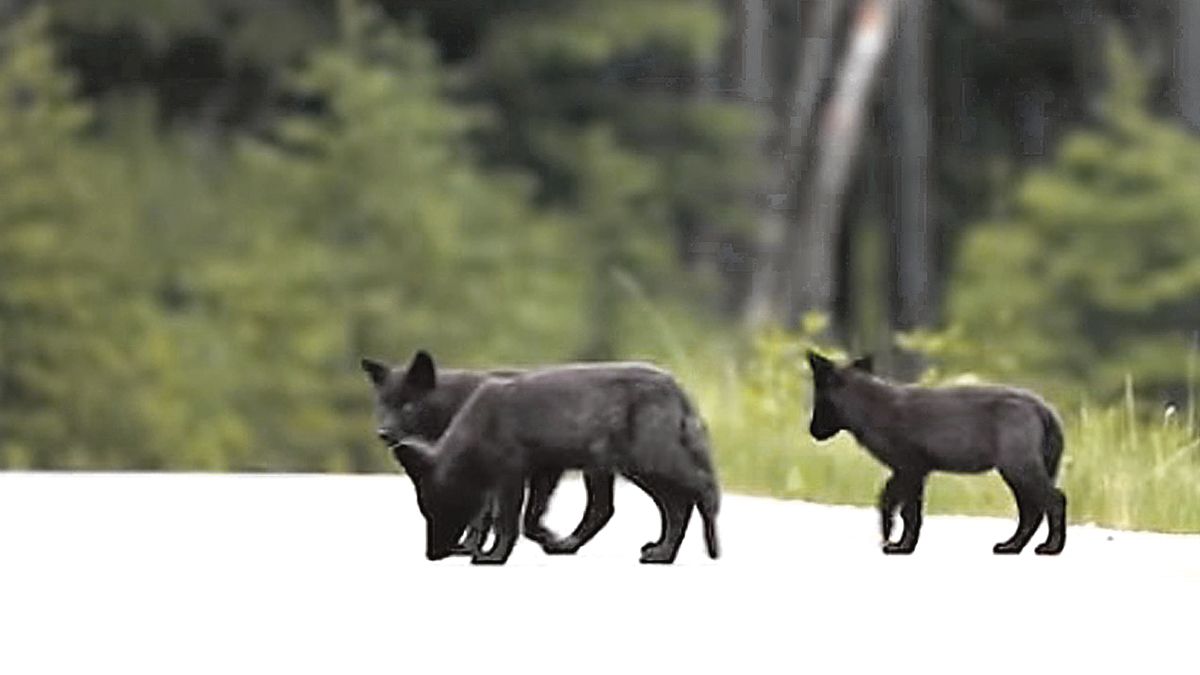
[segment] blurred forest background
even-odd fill
[[[807,346],[878,352],[888,373],[906,379],[987,378],[1033,386],[1058,402],[1071,422],[1077,465],[1096,452],[1096,478],[1073,489],[1115,495],[1101,465],[1130,461],[1129,484],[1200,479],[1194,388],[1200,299],[1200,3],[1186,0],[6,0],[0,3],[0,468],[375,471],[391,468],[370,434],[370,393],[355,363],[364,354],[403,362],[418,347],[431,348],[443,364],[483,366],[626,357],[652,358],[681,372],[714,426],[726,483],[745,489],[854,501],[869,464],[845,467],[855,449],[809,444],[804,433],[807,382],[800,355]],[[1178,504],[1159,519],[1109,512],[1109,521],[1200,527],[1200,505],[1181,518]]]

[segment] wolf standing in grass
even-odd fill
[[[877,459],[893,470],[878,499],[885,554],[908,554],[916,548],[922,522],[922,501],[925,482],[930,471],[977,473],[996,468],[1015,496],[1020,519],[1014,536],[992,548],[995,554],[1016,554],[1023,550],[1045,515],[1049,524],[1049,537],[1034,550],[1039,554],[1060,554],[1065,544],[1066,497],[1054,484],[1064,447],[1060,421],[1048,404],[1030,392],[1002,386],[958,386],[934,388],[891,384],[873,375],[869,356],[842,367],[810,351],[808,357],[814,379],[814,401],[810,432],[818,440],[826,440],[842,430],[847,430]],[[890,541],[894,512],[899,508],[905,529],[898,543]]]

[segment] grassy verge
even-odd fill
[[[715,448],[722,484],[732,491],[843,504],[872,505],[888,473],[845,433],[819,444],[808,435],[810,380],[802,359],[803,345],[785,340],[771,340],[758,344],[753,358],[740,367],[733,357],[682,360],[674,366],[706,415]],[[1059,483],[1068,495],[1071,521],[1094,523],[1117,528],[1200,533],[1200,439],[1194,402],[1181,412],[1168,412],[1156,421],[1137,416],[1131,387],[1122,403],[1109,406],[1059,407],[1065,423],[1066,451]],[[933,475],[927,490],[927,511],[934,513],[1015,516],[1015,507],[1006,486],[994,472],[978,476]]]

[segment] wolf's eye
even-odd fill
[[[401,406],[399,414],[402,423],[409,424],[415,420],[416,414],[416,407],[411,401]]]

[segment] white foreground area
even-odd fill
[[[0,473],[0,674],[42,673],[572,673],[715,672],[904,673],[1055,672],[1196,673],[1200,665],[1200,538],[1070,527],[1066,553],[1055,558],[993,556],[991,545],[1009,536],[1015,524],[1005,519],[927,517],[918,551],[911,557],[884,557],[878,550],[876,517],[870,510],[726,495],[719,520],[724,556],[716,562],[705,558],[696,516],[675,566],[639,566],[638,547],[657,536],[658,518],[651,501],[630,484],[619,484],[615,519],[575,557],[549,557],[523,539],[505,567],[473,567],[461,558],[432,564],[423,558],[423,525],[409,481],[401,476],[346,477]],[[582,484],[569,480],[560,487],[547,522],[561,534],[573,528],[583,508]]]

